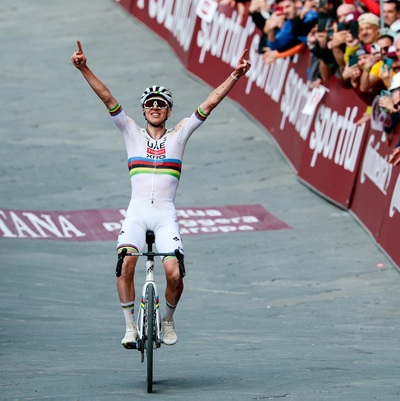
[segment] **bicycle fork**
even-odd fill
[[[142,289],[141,298],[141,304],[137,320],[138,338],[138,350],[142,352],[142,363],[144,360],[144,349],[147,337],[146,337],[148,318],[147,313],[153,313],[154,331],[154,340],[153,348],[159,348],[161,345],[161,322],[159,306],[159,297],[154,275],[154,260],[146,260],[146,279]],[[152,284],[154,297],[154,308],[153,305],[153,299],[148,299],[148,286]]]

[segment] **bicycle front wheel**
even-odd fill
[[[154,334],[155,336],[154,327],[155,309],[154,288],[152,284],[147,285],[147,294],[146,307],[147,317],[146,344],[147,366],[147,392],[152,394],[153,380],[153,352]]]

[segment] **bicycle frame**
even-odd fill
[[[155,241],[154,231],[148,230],[146,233],[146,242],[148,246],[148,252],[144,252],[128,253],[126,248],[122,249],[119,255],[115,273],[117,277],[121,277],[122,267],[125,256],[147,256],[146,265],[146,278],[142,289],[141,298],[141,305],[136,322],[138,334],[137,343],[137,348],[141,353],[141,361],[143,364],[145,349],[147,356],[147,392],[151,394],[153,383],[153,349],[160,348],[162,343],[161,336],[161,321],[159,305],[159,298],[157,286],[155,280],[154,268],[155,264],[154,258],[157,256],[173,256],[177,258],[181,277],[185,277],[184,256],[177,248],[173,253],[156,253],[152,251],[152,246]]]

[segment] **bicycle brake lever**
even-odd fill
[[[124,259],[127,253],[127,249],[125,248],[124,247],[119,255],[118,254],[118,259],[115,272],[116,276],[119,277],[121,276],[122,266]]]
[[[184,255],[177,249],[175,249],[174,253],[177,258],[179,267],[180,273],[181,278],[184,278],[186,274],[185,270],[184,261]]]

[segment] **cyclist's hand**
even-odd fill
[[[247,72],[251,67],[251,65],[248,60],[245,59],[245,57],[248,51],[248,49],[245,49],[240,58],[237,64],[234,74],[235,75],[239,78],[241,76],[246,74]]]
[[[71,60],[75,67],[79,69],[86,66],[87,59],[84,53],[83,52],[81,43],[78,39],[77,42],[77,44],[78,50],[74,52],[72,56],[71,55]]]

